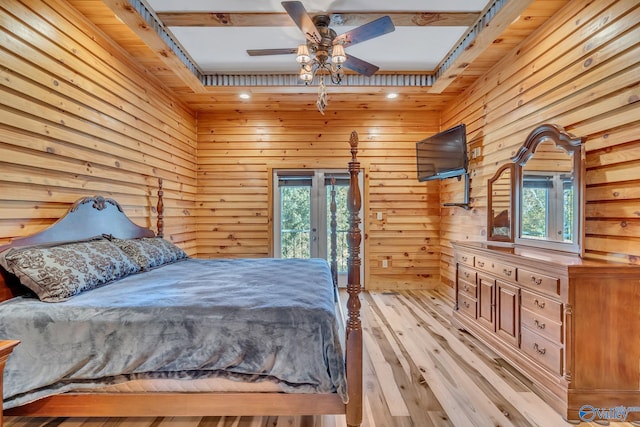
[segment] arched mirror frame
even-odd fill
[[[509,163],[499,168],[496,172],[493,177],[488,180],[487,229],[487,240],[491,241],[514,242],[515,221],[513,213],[514,211],[516,179],[515,168],[515,164]],[[496,191],[506,192],[507,194],[501,195],[501,199],[508,198],[506,208],[496,213]],[[497,183],[505,179],[503,174],[508,171],[509,172],[508,183],[502,182],[498,184],[500,189],[496,187]],[[502,218],[502,215],[508,222],[506,226]]]
[[[515,229],[515,243],[520,244],[583,254],[584,226],[585,161],[584,144],[586,138],[577,137],[565,131],[562,127],[551,124],[543,124],[534,129],[529,135],[524,143],[512,160],[515,164],[515,180],[516,184],[514,217]],[[555,145],[573,156],[574,190],[574,210],[573,233],[575,239],[571,242],[567,242],[521,237],[522,217],[523,168],[535,153],[539,145],[547,141],[552,141]]]

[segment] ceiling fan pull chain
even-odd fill
[[[320,81],[318,89],[318,98],[316,103],[318,111],[323,115],[324,115],[324,111],[327,105],[327,97],[326,86],[324,80],[324,75],[320,75]]]

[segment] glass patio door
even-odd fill
[[[331,253],[330,218],[330,205],[332,188],[336,193],[337,252],[338,274],[338,284],[346,283],[348,215],[347,206],[347,194],[349,183],[349,176],[346,171],[332,170],[275,170],[273,178],[274,186],[274,256],[285,258],[322,258],[330,261]]]

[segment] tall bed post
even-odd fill
[[[336,220],[337,212],[335,181],[335,177],[331,177],[330,221],[330,264],[334,286],[337,290],[338,282],[337,252],[337,218]]]
[[[361,196],[358,178],[360,170],[360,164],[357,159],[358,145],[358,132],[352,131],[350,141],[352,159],[349,163],[350,183],[348,195],[349,220],[348,243],[349,250],[348,261],[348,282],[347,287],[348,299],[347,303],[348,315],[346,330],[346,368],[349,400],[346,412],[347,426],[360,426],[362,421],[362,391],[363,387],[362,348],[362,326],[360,316],[360,294],[361,290],[360,269],[361,264],[360,253],[361,234],[360,223]]]
[[[158,178],[158,189],[157,194],[158,198],[157,205],[156,210],[157,208],[157,231],[156,236],[162,238],[164,234],[164,228],[163,215],[164,211],[163,196],[163,191],[162,186],[163,182],[162,178]]]

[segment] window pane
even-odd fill
[[[522,211],[528,214],[523,216],[521,233],[523,237],[534,237],[543,238],[547,236],[548,193],[548,188],[536,188],[532,186],[523,188],[522,193],[523,198],[522,203]]]
[[[311,188],[307,186],[286,186],[281,188],[281,258],[310,258],[310,239],[311,235],[310,224],[310,202]]]
[[[563,182],[563,235],[564,241],[571,242],[574,240],[574,229],[573,225],[574,221],[574,188],[572,179],[565,179]]]

